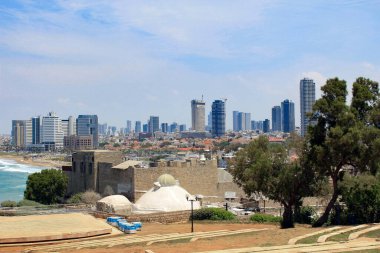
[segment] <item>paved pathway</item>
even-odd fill
[[[231,231],[225,230],[213,231],[207,232],[185,233],[159,234],[154,234],[142,236],[136,235],[130,235],[120,236],[116,238],[112,238],[98,239],[79,242],[71,242],[52,245],[39,246],[26,249],[22,252],[56,252],[61,250],[74,249],[88,248],[95,247],[112,247],[118,245],[130,245],[138,243],[146,243],[146,245],[149,245],[160,242],[172,241],[184,239],[188,239],[189,242],[200,239],[207,238],[225,236],[262,231],[268,229],[264,228],[265,229],[247,229]]]
[[[361,250],[380,249],[380,242],[375,240],[361,239],[345,242],[331,242],[311,244],[284,245],[280,246],[264,247],[255,247],[236,249],[219,250],[215,251],[210,251],[196,252],[199,253],[252,253],[256,252],[275,253],[281,253],[285,252],[290,253],[315,252],[321,253],[334,252],[343,252]]]

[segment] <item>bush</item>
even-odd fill
[[[17,206],[21,207],[22,206],[43,206],[43,205],[37,202],[31,200],[27,200],[26,199],[19,201],[17,204]]]
[[[95,205],[97,201],[101,199],[102,198],[100,194],[97,193],[92,190],[90,190],[81,194],[81,201],[86,204],[88,204]]]
[[[261,223],[271,222],[275,222],[278,223],[282,221],[282,217],[274,216],[274,215],[259,213],[253,214],[255,215],[250,216],[250,220],[254,222]]]
[[[8,200],[1,202],[1,207],[16,207],[17,205],[18,204],[14,201]]]
[[[24,192],[24,198],[30,200],[36,201],[43,204],[53,204],[58,203],[59,199],[63,198],[67,189],[68,179],[64,172],[60,170],[52,169],[48,169],[29,175],[26,184],[26,189]]]
[[[300,209],[299,213],[296,214],[294,218],[295,222],[297,222],[301,224],[311,224],[313,223],[316,216],[316,212],[314,209],[314,208],[307,206],[302,206]]]
[[[196,220],[231,220],[235,219],[235,215],[230,212],[220,208],[200,208],[202,209],[194,210],[193,219]]]
[[[69,204],[77,204],[82,203],[82,194],[84,193],[77,193],[73,195],[66,201]]]

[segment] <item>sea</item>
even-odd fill
[[[0,159],[0,202],[5,200],[9,200],[18,201],[23,199],[24,191],[26,187],[26,183],[28,176],[33,173],[41,171],[45,167],[38,167],[24,164],[20,164],[15,161],[6,159]]]

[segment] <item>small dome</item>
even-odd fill
[[[176,185],[176,181],[174,177],[172,175],[168,174],[165,174],[161,175],[158,179],[158,181],[161,187],[172,186]]]

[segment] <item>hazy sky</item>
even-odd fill
[[[271,117],[271,108],[285,99],[294,100],[296,109],[296,125],[299,125],[299,80],[304,77],[314,78],[318,88],[329,78],[337,76],[346,80],[351,84],[356,77],[363,76],[380,81],[380,1],[321,1],[269,1],[264,0],[228,1],[168,1],[66,0],[0,0],[0,133],[10,133],[12,119],[24,119],[54,111],[63,118],[80,114],[98,114],[100,122],[123,127],[127,119],[146,121],[150,115],[160,115],[160,122],[172,122],[185,123],[191,126],[190,99],[205,97],[207,115],[214,99],[227,98],[227,127],[232,128],[232,110],[252,112],[252,119],[261,120]]]

